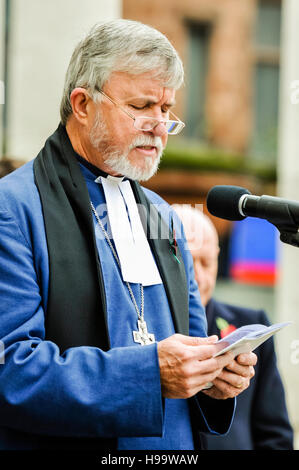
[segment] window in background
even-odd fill
[[[279,88],[279,67],[280,45],[281,0],[259,0],[258,7],[254,47],[255,53],[254,98],[254,118],[252,139],[250,148],[250,152],[253,159],[275,163],[277,152],[278,116]]]
[[[210,28],[208,24],[202,23],[192,23],[188,25],[189,34],[188,67],[188,85],[186,89],[188,90],[187,102],[186,125],[185,135],[189,137],[204,139],[205,138],[206,132],[205,106],[206,84],[206,80],[208,69],[209,40],[210,34]]]

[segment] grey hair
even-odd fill
[[[140,74],[153,71],[153,78],[159,79],[165,87],[177,89],[182,85],[184,78],[184,72],[182,62],[176,51],[165,35],[150,26],[131,20],[120,19],[96,24],[89,33],[76,47],[71,58],[66,75],[60,109],[61,121],[64,126],[72,112],[70,97],[72,90],[78,87],[88,88],[93,99],[97,99],[98,95],[97,91],[102,88],[112,72],[124,72],[132,74]]]

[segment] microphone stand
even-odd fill
[[[280,240],[284,243],[297,247],[299,247],[299,227],[298,220],[299,214],[295,212],[294,208],[291,208],[288,201],[277,205],[275,199],[271,197],[267,196],[262,196],[260,199],[258,205],[263,200],[264,208],[266,209],[266,213],[264,218],[274,225],[279,230],[280,234]]]
[[[285,243],[296,247],[299,247],[299,227],[297,226],[287,227],[283,226],[275,225],[279,231],[280,233],[280,240]]]

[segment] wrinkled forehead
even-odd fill
[[[188,240],[188,247],[193,257],[216,259],[218,258],[219,250],[218,242],[217,244],[214,239],[205,237],[201,239],[197,238],[192,239],[194,240]]]
[[[163,82],[155,77],[155,73],[148,72],[136,75],[123,72],[113,72],[103,86],[103,91],[117,96],[121,99],[132,99],[139,96],[147,97],[155,102],[166,101],[172,106],[175,104],[175,96],[176,92],[175,89],[165,87]]]

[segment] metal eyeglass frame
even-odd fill
[[[170,109],[169,111],[177,120],[158,120],[160,119],[145,116],[141,116],[137,117],[132,114],[121,106],[121,105],[116,102],[104,92],[96,87],[96,90],[104,96],[111,102],[122,110],[126,114],[132,119],[134,120],[134,127],[138,130],[145,131],[151,131],[161,123],[165,124],[168,135],[176,135],[180,133],[183,129],[185,127],[185,123],[183,123]],[[136,124],[139,120],[146,120],[157,123],[147,128],[137,127]],[[169,128],[166,126],[169,125]]]

